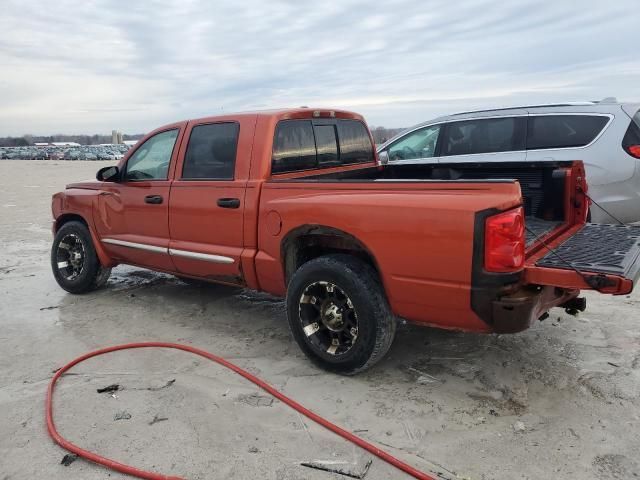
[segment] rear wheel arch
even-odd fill
[[[295,272],[304,264],[309,261],[322,256],[334,254],[345,254],[354,256],[371,265],[377,274],[381,283],[383,283],[381,271],[375,258],[368,248],[354,236],[342,230],[332,227],[321,225],[303,225],[289,232],[284,238],[281,244],[281,254],[283,271],[285,276],[285,281],[287,285]]]

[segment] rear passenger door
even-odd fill
[[[573,113],[569,114],[531,113],[528,119],[527,130],[527,161],[569,161],[582,160],[585,166],[588,181],[590,185],[596,185],[624,180],[633,175],[634,169],[631,162],[625,162],[621,165],[615,162],[616,156],[610,142],[595,142],[611,122],[611,116],[604,114],[595,114]]]
[[[236,121],[217,121],[210,123],[190,123],[186,131],[170,194],[169,209],[169,227],[170,237],[169,252],[177,270],[182,273],[240,285],[243,281],[240,264],[243,247],[243,216],[246,185],[248,177],[255,118]]]
[[[482,118],[478,118],[448,122],[444,125],[439,152],[440,156],[440,163],[471,163],[502,162],[523,162],[526,158],[525,144],[526,126],[526,113],[521,116],[513,116]]]

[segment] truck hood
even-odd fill
[[[80,189],[99,190],[103,182],[100,182],[96,180],[86,180],[78,182],[71,183],[66,185],[66,189]]]

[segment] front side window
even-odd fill
[[[413,159],[430,158],[434,157],[441,127],[438,125],[434,125],[417,130],[406,135],[391,145],[388,150],[390,160],[406,160]]]
[[[504,152],[524,150],[523,120],[515,117],[504,117],[506,118],[483,119],[448,123],[443,140],[442,156],[450,156],[476,154]]]
[[[124,177],[124,181],[149,180],[166,180],[173,150],[175,145],[179,130],[173,129],[156,134],[145,141],[133,154],[128,160]]]
[[[542,116],[530,116],[528,120],[527,133],[527,150],[578,147],[586,146],[594,140],[608,123],[609,118],[605,116],[575,115],[546,115]]]
[[[232,122],[222,123],[197,125],[192,129],[186,151],[182,175],[182,179],[198,179],[229,180],[234,178],[235,165],[239,130],[239,124]]]

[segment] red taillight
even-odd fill
[[[523,208],[519,207],[487,218],[485,222],[485,250],[484,269],[491,272],[514,272],[523,268],[525,253],[525,239],[524,216]]]
[[[634,157],[640,159],[640,145],[631,145],[627,147],[627,149],[628,153]]]

